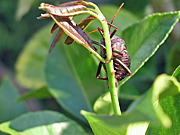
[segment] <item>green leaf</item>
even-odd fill
[[[80,45],[76,43],[74,43],[70,46],[64,46],[63,44],[63,40],[60,40],[59,44],[49,56],[47,59],[46,68],[45,72],[49,90],[58,103],[71,113],[81,118],[83,117],[79,114],[80,110],[84,109],[87,110],[91,110],[93,102],[95,101],[95,99],[107,90],[106,86],[103,81],[98,82],[95,76],[96,72],[97,64],[94,60],[92,56],[85,48]]]
[[[51,27],[52,24],[42,28],[41,30],[34,34],[32,38],[27,42],[26,46],[19,56],[15,66],[16,70],[16,77],[20,84],[26,88],[32,89],[36,89],[46,86],[45,76],[44,71],[45,63],[48,52],[48,48],[49,48],[52,37],[48,34],[51,28]]]
[[[13,129],[11,129],[9,126],[11,122],[9,121],[8,122],[4,122],[4,123],[0,124],[0,131],[4,132],[2,133],[3,135],[5,134],[6,135],[5,133],[8,133],[8,135],[11,134],[11,135],[28,135],[28,134],[22,133],[22,132],[20,132],[19,133]],[[0,133],[1,133],[1,132]],[[3,133],[4,133],[4,134]],[[29,135],[30,135],[30,134]]]
[[[108,91],[107,85],[107,81],[97,80],[95,76],[96,74],[98,60],[92,55],[90,55],[88,51],[80,45],[74,42],[71,46],[63,46],[64,39],[63,41],[63,37],[59,42],[54,51],[48,57],[46,67],[46,76],[48,84],[50,91],[55,98],[61,106],[67,110],[72,113],[76,113],[79,118],[79,111],[84,108],[84,104],[86,104],[86,109],[91,110],[95,100],[102,94]],[[88,26],[86,32],[91,31],[98,28],[96,26],[100,26],[98,21],[95,20],[92,24]],[[102,38],[98,32],[89,35],[92,40],[98,41]],[[105,10],[107,6],[102,6],[104,14],[111,12],[112,10]],[[112,7],[114,15],[118,7],[113,6],[108,6],[108,9]],[[74,18],[75,22],[77,22],[86,16],[79,17]],[[119,22],[124,22],[124,18],[129,18],[124,15]],[[120,16],[114,21],[116,23]],[[135,23],[135,18],[134,20],[128,19]],[[124,29],[126,26],[121,25]],[[128,14],[126,11],[122,12]],[[104,73],[102,69],[102,74],[103,72],[105,76],[105,71]],[[122,23],[125,24],[127,23]]]
[[[171,49],[168,48],[167,51],[166,55],[165,53],[166,59],[166,72],[172,74],[173,71],[174,73],[174,71],[180,64],[179,58],[180,54],[179,56],[180,52],[180,39],[179,42],[178,42],[172,46],[172,45],[170,42]]]
[[[160,134],[167,135],[174,134],[172,135],[179,134],[180,132],[180,118],[179,114],[180,110],[180,104],[179,102],[180,98],[180,94],[172,96],[171,96],[162,100],[160,100],[160,103],[165,113],[169,116],[172,121],[172,127],[167,129],[168,128],[165,128],[161,126],[156,126],[158,127],[151,126],[151,123],[148,129],[147,134],[152,134],[152,135],[156,134]]]
[[[180,65],[174,70],[176,71],[174,71],[172,76],[176,77],[176,78],[180,83]]]
[[[34,4],[39,0],[19,0],[18,3],[16,15],[16,19],[19,20],[29,11],[33,4]]]
[[[162,107],[165,113],[169,116],[172,121],[172,127],[167,129],[159,125],[160,126],[155,127],[150,125],[147,132],[149,133],[147,134],[161,134],[165,135],[174,134],[179,134],[180,132],[180,128],[179,130],[180,124],[180,117],[178,112],[180,112],[180,104],[179,102],[180,98],[180,94],[175,94],[179,91],[177,91],[171,91],[167,92],[166,96],[170,95],[172,95],[166,98],[164,98],[160,100],[160,104]],[[169,86],[165,85],[165,84],[169,82],[164,82],[163,85],[164,83],[164,87],[170,87],[171,89],[172,90],[173,88],[175,89],[173,85],[172,84]],[[179,67],[178,67],[173,74],[173,75],[175,78],[177,74],[175,73],[178,73]],[[177,81],[174,81],[174,84],[176,83],[176,86],[178,86],[180,92],[180,83],[175,82]]]
[[[99,114],[105,114],[112,115],[113,113],[113,108],[111,100],[110,93],[108,92],[104,94],[99,97],[94,104],[93,108],[96,113]],[[138,89],[137,89],[131,84],[127,82],[126,84],[125,82],[125,84],[121,86],[119,92],[120,90],[119,97],[121,99],[127,99],[124,102],[126,103],[124,104],[129,104],[127,100],[129,100],[130,103],[130,100],[134,100],[138,98],[139,98],[140,93],[139,93]],[[119,102],[122,104],[124,103],[121,101]]]
[[[13,85],[10,80],[6,78],[1,84],[0,91],[1,95],[0,93],[0,123],[14,118],[22,114],[27,112],[27,109],[25,103],[22,101],[18,103],[15,102],[15,99],[20,96],[19,95],[16,89]]]
[[[93,108],[96,113],[101,114],[107,114],[111,115],[114,114],[113,107],[112,105],[110,93],[109,92],[105,94],[104,94],[98,98],[94,104],[94,107]]]
[[[171,121],[168,116],[164,113],[162,108],[161,108],[160,104],[158,104],[159,100],[163,100],[167,98],[168,96],[172,96],[176,94],[179,94],[180,90],[180,86],[178,81],[173,77],[164,74],[159,76],[158,76],[153,85],[148,91],[148,92],[143,95],[129,107],[128,111],[125,112],[120,116],[99,115],[92,113],[84,111],[81,111],[81,114],[85,116],[89,123],[94,133],[99,135],[108,134],[118,135],[121,134],[128,134],[126,133],[132,134],[136,134],[136,132],[139,134],[145,134],[149,122],[153,125],[160,125],[166,127],[166,128],[171,126],[172,125]],[[134,131],[136,130],[135,129],[139,128],[139,130]]]
[[[17,99],[15,100],[17,101],[29,99],[33,99],[31,98],[36,99],[43,99],[52,98],[52,96],[49,92],[47,87],[43,87],[37,90],[35,90],[26,94],[25,94]]]
[[[165,43],[164,42],[167,38],[169,34],[172,30],[174,26],[178,21],[180,17],[180,12],[173,12],[175,13],[169,12],[171,13],[164,13],[160,14],[158,13],[147,17],[138,23],[135,24],[129,27],[122,33],[123,37],[121,37],[125,40],[127,47],[127,49],[130,55],[131,59],[131,68],[132,74],[131,76],[126,78],[122,81],[120,85],[121,85],[135,74],[144,64],[157,50],[161,44]]]
[[[15,67],[17,72],[17,76],[16,76],[20,84],[24,86],[25,88],[36,89],[40,88],[46,85],[45,77],[44,72],[44,67],[47,55],[48,49],[49,48],[52,41],[53,36],[48,35],[52,25],[53,24],[49,24],[49,25],[44,27],[34,34],[32,38],[27,42],[24,49],[19,56]],[[136,18],[131,16],[134,16],[132,15],[128,16],[129,12],[124,10],[122,10],[118,15],[115,20],[114,23],[115,25],[119,26],[119,31],[125,28],[138,20],[133,18]],[[115,13],[118,8],[116,5],[116,7],[111,5],[112,6],[101,6],[103,14],[104,13],[110,19],[112,19],[112,14],[116,14]],[[100,38],[102,38],[99,33],[94,33],[89,35],[91,39],[96,41],[100,41]],[[98,23],[100,22],[96,21],[87,28],[87,31],[91,31],[95,29],[97,29],[97,23],[99,27],[101,25]],[[82,14],[83,17],[77,17],[75,18],[76,22],[85,18]],[[113,10],[108,10],[111,9]]]
[[[63,115],[59,113],[51,111],[41,111],[33,113],[28,113],[19,117],[15,119],[10,122],[8,122],[0,124],[0,130],[2,130],[4,132],[9,133],[15,135],[23,134],[24,135],[35,135],[39,134],[46,135],[51,135],[62,134],[62,135],[66,134],[71,135],[78,134],[82,135],[85,134],[85,131],[76,123],[70,119]]]

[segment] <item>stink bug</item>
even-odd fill
[[[100,62],[98,67],[96,75],[97,79],[106,80],[108,80],[108,78],[102,78],[100,77],[101,67],[103,66],[107,74],[106,66],[105,64],[112,60],[113,60],[113,62],[115,73],[115,77],[117,85],[119,84],[117,82],[121,81],[124,77],[129,76],[131,75],[130,66],[130,57],[128,51],[126,50],[125,41],[121,38],[117,36],[115,36],[116,30],[117,32],[117,27],[113,25],[112,24],[113,21],[118,12],[122,6],[123,4],[119,7],[119,8],[114,17],[111,23],[107,22],[110,26],[109,29],[110,31],[111,26],[115,28],[115,29],[111,34],[110,36],[112,49],[112,55],[113,55],[111,59],[104,63],[102,62]],[[91,42],[93,43],[100,46],[101,51],[101,55],[105,60],[106,58],[106,53],[105,40],[104,36],[103,31],[102,29],[98,28],[98,30],[102,36],[101,43],[100,43],[93,41]]]

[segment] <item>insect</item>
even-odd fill
[[[90,39],[84,31],[88,25],[96,18],[92,16],[90,16],[82,21],[78,25],[74,22],[70,16],[74,16],[74,15],[83,13],[90,12],[83,4],[88,5],[86,2],[80,1],[73,1],[75,2],[70,2],[62,4],[58,6],[57,7],[49,4],[41,3],[39,9],[41,9],[47,11],[47,13],[41,15],[39,18],[40,19],[51,17],[55,22],[55,23],[51,31],[52,34],[56,28],[59,27],[59,29],[53,41],[49,50],[49,54],[55,46],[56,44],[61,38],[64,33],[66,33],[69,37],[66,39],[65,44],[71,44],[74,40],[88,49],[92,53],[96,55],[99,59],[103,59],[102,58],[106,59],[106,53],[105,40],[103,32],[103,30],[99,28],[98,29],[103,38],[101,39],[101,43],[95,42],[96,41],[91,41]],[[110,34],[112,50],[113,57],[105,63],[101,61],[99,64],[96,75],[97,79],[108,80],[108,78],[100,78],[101,67],[103,66],[106,72],[107,72],[105,64],[110,61],[113,60],[116,82],[120,81],[121,80],[125,77],[131,74],[130,67],[130,57],[126,49],[125,43],[124,40],[119,37],[115,36],[116,30],[117,32],[117,27],[113,25],[112,24],[115,17],[122,6],[123,4],[119,7],[119,8],[111,22],[112,23],[106,22],[110,25],[109,30],[110,31],[111,26],[115,28],[115,30]],[[96,52],[96,48],[91,44],[93,43],[99,45],[101,49],[101,56]]]
[[[117,32],[117,27],[112,24],[113,21],[118,12],[122,6],[123,4],[119,7],[119,8],[114,17],[111,23],[107,22],[110,26],[109,29],[110,31],[111,26],[115,28],[115,30],[111,33],[110,37],[111,41],[112,53],[112,58],[110,59],[106,62],[105,63],[101,62],[99,63],[96,75],[97,79],[106,80],[108,80],[108,78],[101,78],[100,75],[101,70],[102,66],[103,66],[107,74],[106,66],[105,64],[112,60],[113,60],[113,62],[115,73],[115,77],[117,85],[119,84],[117,83],[126,77],[131,75],[130,66],[130,56],[127,50],[126,51],[125,41],[121,38],[117,36],[115,36],[116,30]],[[92,42],[92,43],[100,46],[101,51],[101,55],[105,60],[106,58],[106,54],[105,39],[102,28],[101,30],[99,27],[98,30],[102,36],[101,43],[100,43],[93,41]]]

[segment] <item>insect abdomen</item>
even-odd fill
[[[128,75],[128,72],[120,65],[114,60],[113,62],[115,71],[115,74],[117,81],[121,81],[122,79]],[[128,52],[126,51],[128,50],[124,50],[123,53],[123,57],[119,58],[116,59],[118,59],[123,63],[129,68],[130,68],[130,57]]]

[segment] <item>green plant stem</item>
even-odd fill
[[[113,64],[113,61],[111,61],[106,64],[106,65],[108,76],[108,80],[110,93],[113,107],[114,113],[116,115],[121,115],[121,112],[118,98],[117,89],[116,85],[114,84],[116,83],[115,80],[115,76]],[[96,9],[94,11],[93,8],[89,13],[90,14],[96,17],[101,23],[103,27],[104,34],[105,40],[106,50],[107,60],[111,59],[112,57],[112,52],[110,36],[109,31],[108,25],[106,20],[105,19],[105,18],[99,9],[94,3],[89,2],[85,3],[87,4],[94,7]],[[96,12],[97,14],[93,13]],[[95,12],[90,12],[93,11]]]
[[[106,65],[108,76],[109,89],[110,91],[112,103],[114,111],[114,114],[117,115],[121,115],[121,112],[118,98],[117,89],[116,85],[114,84],[116,83],[115,80],[115,76],[113,64],[113,61],[111,61],[106,64]],[[112,51],[110,38],[109,29],[106,21],[104,20],[101,22],[103,27],[105,39],[106,48],[107,60],[108,60],[112,58]]]

